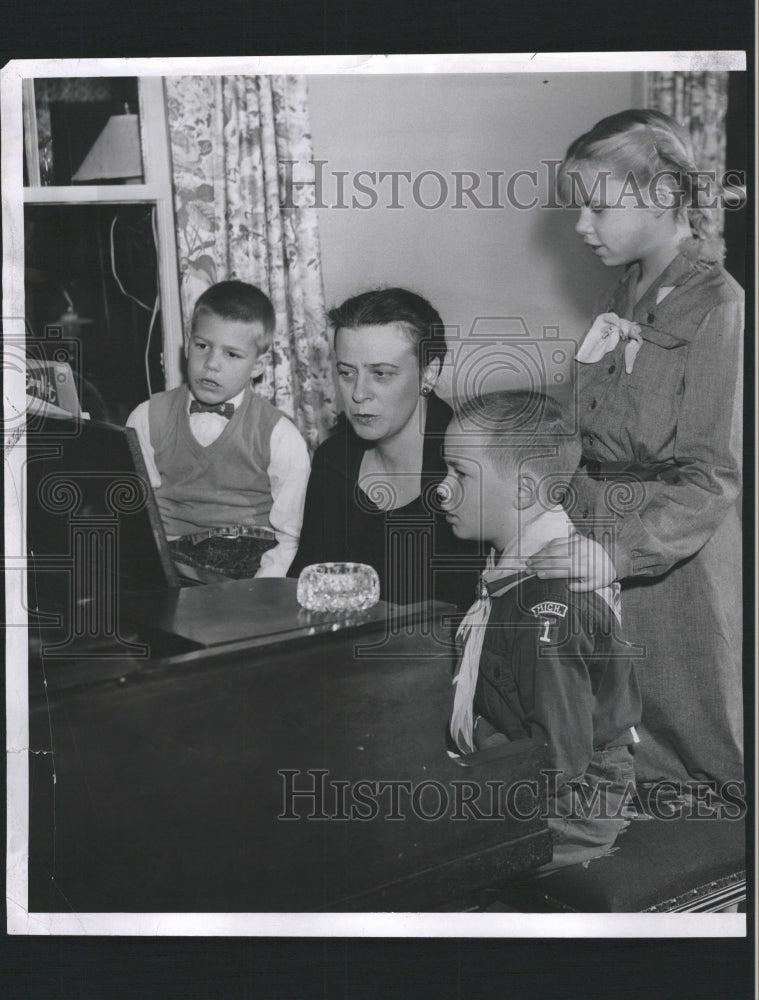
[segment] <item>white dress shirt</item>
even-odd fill
[[[283,415],[274,426],[270,442],[270,460],[267,470],[271,485],[272,505],[269,515],[270,526],[274,532],[277,544],[263,554],[256,578],[285,576],[297,550],[302,522],[306,488],[310,472],[310,461],[305,441],[293,423]],[[149,400],[138,405],[127,419],[127,425],[136,430],[151,484],[155,489],[161,485],[161,478],[155,463],[154,451],[150,440]],[[228,423],[227,418],[217,413],[205,412],[189,414],[189,424],[193,435],[201,446],[207,447],[218,438]],[[245,390],[228,401],[238,407],[242,401]],[[188,412],[192,398],[190,394],[187,406]]]

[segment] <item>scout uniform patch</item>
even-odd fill
[[[533,615],[539,619],[543,629],[539,637],[539,642],[544,643],[551,643],[556,636],[551,634],[551,628],[559,624],[557,619],[562,619],[566,616],[568,609],[567,605],[554,601],[544,601],[537,604],[530,609]]]

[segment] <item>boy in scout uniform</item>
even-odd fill
[[[622,638],[617,585],[585,593],[572,592],[567,579],[541,579],[525,570],[528,558],[550,540],[570,537],[575,528],[557,499],[577,466],[581,448],[566,415],[554,400],[541,394],[514,391],[493,393],[467,402],[457,410],[446,432],[444,455],[449,474],[441,485],[441,504],[455,534],[462,539],[478,538],[491,546],[488,568],[483,572],[479,599],[463,619],[458,635],[463,648],[455,680],[450,735],[462,755],[523,739],[541,737],[549,748],[550,769],[545,776],[548,786],[548,820],[554,842],[553,861],[541,870],[549,871],[608,853],[627,821],[635,784],[631,746],[636,740],[642,705],[627,642]]]

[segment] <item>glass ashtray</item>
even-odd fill
[[[380,585],[377,573],[371,566],[359,563],[334,562],[316,564],[305,567],[299,577],[297,587],[297,600],[303,608],[314,612],[357,610],[363,610],[374,606],[379,600]]]

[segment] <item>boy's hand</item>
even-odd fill
[[[567,585],[570,590],[578,592],[592,591],[610,585],[616,578],[616,570],[613,562],[604,548],[599,544],[585,536],[577,534],[568,539],[554,539],[527,560],[527,570],[535,572],[540,579],[569,578],[573,581]]]

